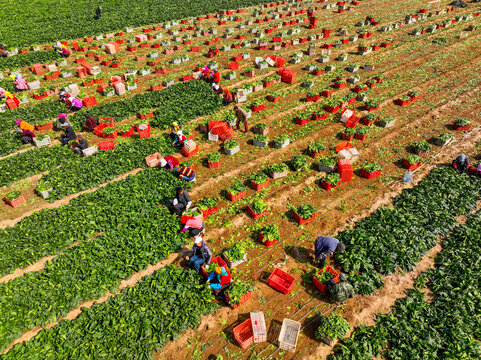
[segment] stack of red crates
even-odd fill
[[[338,163],[338,172],[341,178],[341,182],[347,182],[352,180],[353,172],[353,170],[352,165],[349,159],[340,159]]]
[[[285,69],[284,69],[281,76],[282,78],[282,82],[290,84],[292,84],[295,82],[296,78],[296,73],[292,72],[291,70]]]

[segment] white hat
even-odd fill
[[[194,239],[196,245],[198,245],[202,244],[202,240],[203,241],[201,237],[200,236],[196,236]]]
[[[167,161],[163,158],[161,158],[160,160],[160,164],[163,168],[167,163]]]
[[[75,99],[73,97],[69,97],[68,100],[69,101],[71,102]]]
[[[179,135],[183,135],[182,130],[179,129],[176,134]]]
[[[215,84],[214,89],[218,90],[219,89],[219,85]]]

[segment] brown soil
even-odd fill
[[[282,240],[270,248],[252,244],[248,255],[249,261],[232,271],[237,277],[254,279],[257,289],[252,300],[235,310],[223,307],[213,315],[204,317],[198,329],[188,331],[175,341],[168,343],[160,354],[155,354],[157,359],[207,358],[220,353],[226,358],[248,358],[252,350],[241,351],[232,337],[232,329],[244,319],[249,311],[264,311],[268,322],[269,342],[274,344],[283,318],[298,320],[306,327],[299,338],[297,354],[287,353],[284,358],[324,358],[330,349],[312,338],[315,309],[326,315],[334,307],[316,290],[297,281],[290,296],[281,295],[267,285],[266,279],[274,267],[281,267],[298,279],[310,270],[312,239],[319,234],[333,234],[352,225],[354,221],[368,215],[379,206],[389,204],[394,196],[404,189],[417,183],[434,167],[448,162],[460,152],[475,153],[475,145],[481,138],[481,127],[465,134],[456,133],[457,143],[445,148],[435,148],[418,169],[411,185],[398,181],[404,170],[395,162],[406,155],[405,149],[411,141],[430,138],[447,131],[446,124],[455,118],[464,116],[473,120],[473,128],[481,123],[479,117],[473,118],[479,111],[479,85],[476,81],[481,60],[478,50],[479,35],[470,36],[468,41],[445,46],[431,45],[430,38],[440,35],[413,37],[406,34],[412,29],[473,11],[469,8],[406,25],[390,33],[376,33],[371,40],[380,41],[388,37],[395,38],[395,45],[363,57],[353,57],[357,44],[332,50],[331,63],[344,66],[333,60],[340,52],[349,53],[349,61],[372,62],[376,65],[376,72],[361,70],[362,82],[383,72],[388,80],[371,91],[370,98],[383,97],[381,109],[376,113],[383,116],[392,115],[396,117],[396,127],[389,129],[371,128],[367,142],[355,142],[363,160],[375,161],[385,165],[382,177],[369,181],[355,176],[352,181],[331,192],[320,190],[316,181],[319,174],[315,171],[292,173],[286,179],[274,181],[262,196],[249,189],[247,199],[235,204],[222,200],[218,203],[219,213],[207,220],[209,246],[217,253],[239,240],[255,240],[254,232],[268,223],[277,223],[282,231]],[[236,135],[243,152],[231,157],[222,157],[222,169],[208,170],[200,164],[206,153],[221,150],[219,144],[202,144],[201,132],[194,132],[203,154],[190,159],[194,163],[198,180],[191,194],[194,200],[206,196],[215,196],[232,183],[233,177],[245,178],[268,164],[284,161],[304,150],[313,139],[323,139],[330,145],[337,143],[337,134],[343,127],[337,122],[318,122],[311,128],[292,124],[293,112],[306,108],[305,91],[298,86],[308,75],[302,68],[316,58],[304,55],[302,63],[291,67],[299,76],[294,85],[279,84],[250,96],[249,100],[262,97],[279,88],[289,90],[280,103],[266,105],[266,110],[251,120],[264,122],[270,127],[269,138],[285,132],[296,137],[291,145],[281,150],[252,148],[247,135]],[[415,276],[432,265],[432,258],[440,249],[438,245],[425,256],[413,272],[395,274],[385,278],[385,286],[372,296],[357,296],[344,306],[346,316],[353,327],[363,323],[372,324],[374,313],[385,312],[411,286]],[[419,1],[401,2],[394,7],[388,0],[363,1],[354,11],[338,14],[331,11],[320,11],[318,16],[323,28],[351,27],[374,9],[377,14],[383,12],[383,24],[401,20],[414,9],[426,5]],[[297,205],[308,202],[318,209],[318,219],[313,223],[300,227],[295,224],[285,204]],[[271,207],[271,214],[253,222],[245,213],[244,208],[254,196],[262,197]],[[232,53],[250,52],[252,59],[242,61],[240,70],[252,65],[254,58],[274,53],[243,48],[217,58],[224,74]],[[121,289],[133,285],[143,277],[171,262],[181,264],[180,256],[172,254],[169,258],[122,282]],[[25,213],[23,208],[13,215],[17,219],[0,221],[0,227],[10,226],[41,208],[55,207],[68,202],[75,195],[51,204],[39,200],[40,206]],[[423,99],[405,108],[394,106],[392,101],[414,87],[423,93]],[[223,81],[222,86],[235,87],[245,82],[260,80],[275,70],[256,71],[255,78]],[[143,92],[152,83],[159,83],[165,76],[151,75],[140,79],[138,89],[127,96]],[[137,53],[126,55],[122,69],[101,68],[108,76],[139,64],[130,61]],[[175,72],[189,69],[199,62],[208,62],[202,54],[193,55],[189,64],[173,68]],[[262,356],[281,355],[275,348],[263,343],[254,348]],[[451,37],[474,20],[442,30],[444,36]],[[307,43],[280,50],[285,59],[296,50],[306,50]],[[36,335],[41,328],[36,328],[24,333],[15,343],[27,340]],[[44,259],[29,270],[20,270],[12,276],[20,276],[27,271],[41,270]],[[429,62],[439,53],[449,54],[449,61]],[[318,87],[330,86],[329,75],[316,80]],[[89,307],[95,302],[105,301],[111,293],[81,305]],[[66,318],[73,319],[81,312],[80,307],[71,311]],[[207,349],[199,354],[196,347],[198,343],[207,344]],[[317,45],[340,39],[333,35],[330,40],[323,39],[316,41]],[[219,46],[233,41],[220,39]],[[59,87],[64,80],[51,82]],[[204,119],[195,119],[191,124],[195,125]],[[147,53],[153,49],[142,49],[139,53]],[[302,33],[317,33],[319,29]],[[117,101],[117,97],[102,102]],[[348,89],[335,92],[345,94]],[[86,91],[93,93],[96,86]],[[357,111],[363,113],[357,102]],[[219,27],[220,35],[225,27]],[[220,333],[227,334],[228,341]],[[93,143],[99,139],[89,138]]]

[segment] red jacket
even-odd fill
[[[214,74],[214,78],[213,78],[215,82],[219,82],[220,80],[220,72],[215,72]]]

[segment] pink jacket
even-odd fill
[[[199,217],[195,217],[193,218],[186,221],[185,225],[187,227],[198,229],[202,229],[203,219]]]
[[[72,102],[72,105],[78,108],[81,108],[83,104],[82,103],[79,99],[75,98],[74,98]]]
[[[16,80],[15,79],[14,83],[17,89],[20,90],[26,90],[28,89],[27,82],[25,79],[21,78]]]
[[[61,52],[67,55],[70,55],[71,53],[71,51],[70,50],[66,48],[62,48]]]

